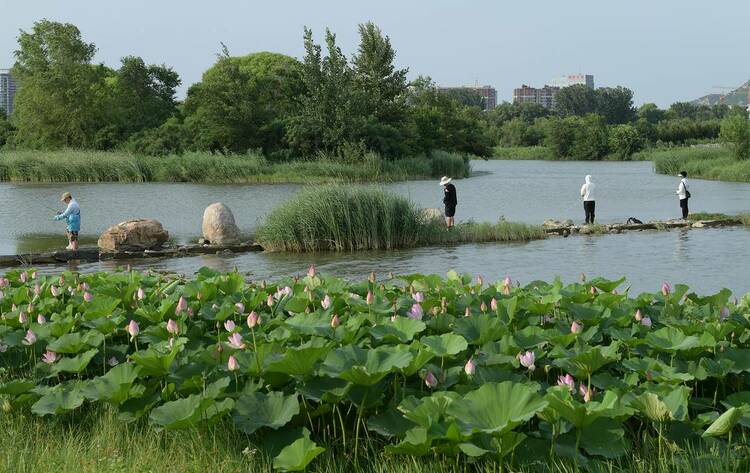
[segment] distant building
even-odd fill
[[[573,85],[584,85],[594,90],[594,76],[586,74],[572,74],[574,75],[569,75],[558,77],[550,81],[549,85],[556,87],[562,88]]]
[[[495,88],[489,85],[485,85],[483,86],[474,86],[452,87],[440,87],[439,90],[443,92],[458,90],[462,90],[474,92],[482,98],[482,108],[486,111],[493,109],[497,106],[497,92]]]
[[[13,107],[14,99],[17,88],[16,84],[9,70],[4,70],[0,69],[0,110],[3,110],[8,117],[13,113]]]
[[[549,109],[554,109],[556,105],[556,96],[560,89],[560,87],[546,85],[541,88],[530,87],[530,86],[524,84],[519,88],[514,89],[513,94],[513,103],[517,104],[522,103],[534,103]]]

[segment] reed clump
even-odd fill
[[[649,160],[653,161],[655,171],[660,174],[675,175],[681,171],[686,171],[689,177],[705,179],[738,182],[750,182],[750,161],[738,161],[732,155],[731,150],[725,147],[678,147],[674,148],[648,150],[636,154],[632,159],[637,160]]]

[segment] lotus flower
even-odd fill
[[[237,313],[241,314],[244,313],[245,307],[243,303],[239,302],[235,304],[235,308],[237,312]]]
[[[35,306],[33,304],[29,303],[27,306],[27,311],[30,315],[35,310]]]
[[[492,311],[496,312],[498,309],[498,305],[497,300],[493,297],[490,303],[490,307]]]
[[[144,290],[142,289],[144,288],[139,287],[136,293],[136,296],[137,300],[141,301],[144,300],[146,295]]]
[[[641,321],[643,317],[641,312],[640,309],[636,310],[636,311],[634,316],[635,320],[640,322]]]
[[[329,296],[329,295],[326,294],[321,302],[321,305],[324,310],[328,310],[331,305],[331,300]]]
[[[503,294],[506,295],[510,295],[510,290],[512,283],[510,277],[506,277],[503,281]]]
[[[591,399],[595,393],[594,392],[594,388],[588,388],[585,384],[581,383],[579,386],[579,391],[582,396],[585,403],[588,403]]]
[[[481,287],[482,286],[483,286],[484,281],[482,276],[480,275],[478,275],[476,279],[477,281],[477,285]]]
[[[316,275],[316,269],[314,264],[313,264],[309,267],[307,275],[311,278],[314,278]]]
[[[373,284],[376,282],[376,276],[374,272],[375,271],[371,271],[371,272],[368,278],[369,282]]]
[[[234,321],[230,319],[229,319],[224,322],[224,327],[227,332],[234,332],[236,325]]]
[[[274,299],[272,295],[270,293],[267,298],[267,299],[266,303],[269,308],[273,306],[274,304]]]
[[[722,320],[726,320],[730,315],[730,311],[727,306],[723,306],[720,311],[720,319]]]
[[[1,343],[0,344],[0,353],[5,353],[8,349],[8,345]]]
[[[581,272],[580,275],[580,280],[582,283],[586,281],[586,277],[585,273]]]
[[[28,280],[28,273],[24,271],[24,272],[21,273],[19,277],[20,281],[25,284]]]
[[[652,321],[649,316],[642,318],[641,323],[644,326],[648,328],[650,328],[652,325]]]
[[[0,288],[8,287],[10,284],[10,282],[8,278],[0,278]]]
[[[543,316],[542,320],[542,324],[552,323],[554,321],[553,317],[548,314],[547,314]]]
[[[480,305],[480,309],[482,312],[486,312],[487,310],[487,306],[483,301]]]
[[[471,315],[471,310],[469,306],[468,305],[465,309],[464,313],[464,317],[470,317]]]
[[[84,282],[83,282],[79,284],[79,290],[83,291],[87,291],[89,288],[89,287],[88,283]]]
[[[413,296],[414,301],[418,303],[422,303],[424,300],[424,294],[421,292],[415,292]]]
[[[423,310],[420,304],[418,303],[414,303],[416,304],[413,304],[408,313],[408,317],[414,320],[421,320],[423,316]]]
[[[34,287],[34,292],[35,296],[40,296],[42,291],[41,288],[41,287],[37,282]]]
[[[131,319],[126,329],[128,333],[131,337],[131,341],[133,341],[140,331],[138,323],[134,320]]]
[[[367,305],[372,305],[374,301],[374,296],[372,292],[368,290],[368,292],[366,296],[366,301]]]
[[[425,384],[429,389],[433,389],[438,385],[438,381],[434,374],[430,371],[428,371],[425,376],[424,380]]]
[[[338,316],[339,315],[334,314],[331,319],[330,325],[334,329],[340,325],[340,320]]]
[[[277,289],[277,291],[275,295],[276,299],[279,300],[282,298],[286,296],[290,296],[292,294],[292,290],[289,286],[285,286],[285,287]]]
[[[28,321],[28,319],[26,315],[22,310],[19,314],[18,320],[21,325],[26,324]]]
[[[42,357],[42,361],[47,364],[51,364],[58,360],[58,354],[54,352],[50,351],[46,351],[44,355]]]
[[[666,282],[664,282],[661,287],[661,291],[664,297],[668,296],[670,294],[672,289],[670,285]]]
[[[598,293],[597,289],[593,286],[590,288],[590,292],[592,295],[596,295]]]
[[[199,291],[196,295],[196,299],[198,300],[202,300],[203,298],[203,294],[200,292]]]
[[[36,336],[32,330],[28,330],[23,340],[21,341],[26,345],[31,345],[35,344],[37,340]]]
[[[182,312],[187,310],[188,308],[188,304],[186,300],[183,296],[181,296],[178,301],[175,311],[175,314],[178,315]]]
[[[50,288],[50,292],[53,297],[58,297],[62,292],[62,290],[56,286],[54,285],[53,284]]]
[[[166,325],[166,330],[167,328],[168,333],[175,335],[179,334],[179,326],[174,320],[170,319],[169,319]]]
[[[61,275],[58,280],[59,285],[61,286],[65,283],[65,279],[63,275]]]
[[[468,376],[472,376],[475,374],[476,370],[476,365],[472,358],[470,358],[466,363],[464,367],[464,371]]]
[[[232,355],[230,355],[228,359],[227,367],[229,371],[235,371],[239,369],[239,364],[236,358]]]
[[[582,325],[575,321],[573,321],[570,328],[571,333],[576,334],[580,333],[582,331],[583,327]]]
[[[567,375],[562,375],[558,377],[558,381],[557,382],[558,386],[567,386],[568,388],[571,392],[575,392],[575,381],[573,377],[569,374],[565,374]]]
[[[31,273],[31,279],[36,279],[37,277],[37,272],[35,271]]]
[[[88,292],[84,292],[83,297],[83,298],[85,302],[90,302],[93,300],[93,296],[92,294]]]
[[[231,347],[235,349],[242,350],[247,346],[243,343],[241,334],[238,332],[234,332],[228,339],[227,344]]]
[[[38,314],[37,319],[37,323],[41,325],[45,324],[47,321],[45,317],[41,314]]]
[[[253,329],[255,326],[260,325],[261,321],[260,316],[254,311],[253,311],[248,315],[247,320],[247,324],[250,329]]]
[[[535,355],[533,351],[528,351],[524,353],[519,353],[518,358],[522,366],[526,367],[529,371],[533,371],[535,368],[534,361],[535,363]]]
[[[120,363],[119,362],[117,358],[113,356],[107,362],[108,365],[112,367],[113,367]]]

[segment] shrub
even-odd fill
[[[618,125],[611,130],[609,142],[610,151],[616,155],[618,159],[629,159],[633,154],[641,149],[643,141],[636,127],[629,125]]]
[[[750,159],[750,121],[743,115],[735,114],[724,119],[721,124],[720,138],[722,142],[727,143],[732,149],[735,159],[740,160],[745,160]]]

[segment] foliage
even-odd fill
[[[494,149],[493,155],[491,159],[514,160],[551,160],[555,158],[548,147],[541,146],[511,147],[499,146]]]
[[[703,297],[680,285],[634,296],[616,291],[625,282],[597,278],[573,284],[536,281],[524,287],[510,282],[487,283],[451,272],[447,277],[412,275],[393,280],[353,282],[317,275],[313,267],[304,278],[287,278],[268,284],[247,283],[239,273],[222,274],[203,268],[191,281],[135,272],[42,276],[31,270],[10,271],[3,282],[0,325],[3,425],[16,435],[19,425],[48,433],[55,420],[17,422],[32,413],[66,422],[71,435],[51,435],[49,443],[80,438],[87,423],[108,419],[112,445],[103,452],[119,449],[120,428],[131,429],[130,439],[144,436],[152,447],[182,437],[179,431],[204,432],[192,438],[224,436],[233,440],[214,445],[214,453],[237,459],[231,452],[246,446],[279,469],[296,470],[333,458],[357,464],[363,458],[381,458],[384,451],[418,465],[415,456],[437,457],[447,464],[455,458],[519,470],[541,463],[592,467],[627,463],[632,451],[647,452],[659,463],[678,451],[711,450],[747,463],[748,371],[748,298],[732,303],[728,289]],[[60,368],[81,359],[75,373]],[[98,409],[116,414],[86,415]]]
[[[609,139],[609,150],[616,155],[618,159],[625,160],[630,158],[633,154],[641,149],[643,145],[643,141],[636,127],[629,125],[619,125],[611,129]]]
[[[721,141],[731,146],[735,159],[740,160],[746,160],[750,159],[750,122],[744,114],[734,114],[724,119],[721,123],[721,128],[720,137]]]
[[[739,161],[735,159],[731,149],[721,146],[714,147],[679,147],[664,149],[654,149],[640,152],[633,156],[633,159],[653,161],[655,172],[673,176],[683,170],[687,171],[689,176],[697,178],[719,180],[734,182],[750,182],[750,161],[746,160]]]
[[[597,94],[595,90],[583,84],[578,84],[562,88],[558,93],[556,97],[556,111],[564,116],[582,116],[597,112]]]

